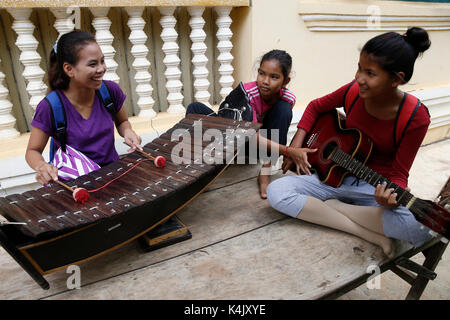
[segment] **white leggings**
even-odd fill
[[[343,202],[355,205],[366,206],[380,206],[376,201],[374,197],[375,188],[369,184],[362,180],[357,181],[356,177],[347,176],[339,188],[333,188],[321,182],[315,173],[312,176],[306,175],[282,177],[270,183],[267,189],[267,197],[270,204],[273,208],[292,217],[297,217],[303,208],[305,204],[307,196],[314,197],[323,201],[330,199],[336,199]],[[406,241],[417,247],[421,245],[428,240],[431,236],[428,228],[417,222],[412,213],[405,206],[399,206],[395,208],[384,208],[382,215],[383,233],[388,237]]]

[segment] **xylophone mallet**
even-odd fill
[[[153,156],[141,150],[136,146],[135,147],[136,149],[134,150],[140,153],[154,162],[155,166],[159,168],[161,167],[165,167],[166,165],[166,159],[162,156],[153,157]],[[127,143],[123,142],[124,144],[128,145]]]
[[[5,217],[0,214],[0,226],[9,225],[25,225],[28,223],[24,222],[20,222],[10,221],[5,218]]]
[[[162,156],[160,156],[154,157],[147,153],[143,151],[137,149],[135,150],[141,153],[141,154],[150,159],[153,160],[154,163],[156,167],[165,167],[166,165],[166,159]]]
[[[54,181],[59,184],[68,190],[72,192],[72,195],[75,201],[83,204],[85,202],[89,199],[89,193],[86,189],[78,187],[74,189],[69,186],[66,184],[58,180]]]

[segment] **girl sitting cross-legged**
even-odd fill
[[[369,40],[362,48],[354,81],[325,96],[312,101],[307,107],[298,126],[298,130],[290,146],[301,147],[307,133],[321,114],[342,106],[349,90],[356,90],[356,96],[349,109],[346,108],[346,127],[359,129],[373,140],[374,145],[367,166],[401,187],[407,189],[409,171],[430,123],[430,118],[427,108],[416,98],[400,90],[399,86],[406,83],[411,79],[416,58],[431,46],[428,34],[424,29],[414,27],[408,29],[404,35],[390,32],[379,35]],[[394,256],[392,238],[406,241],[417,247],[421,245],[430,237],[429,229],[421,225],[406,207],[399,206],[393,189],[387,188],[382,184],[375,187],[350,175],[345,176],[341,186],[334,188],[321,182],[316,174],[311,174],[308,153],[316,151],[303,148],[304,160],[300,167],[302,175],[284,177],[272,182],[267,189],[268,200],[271,206],[279,211],[292,217],[351,233],[381,247],[386,255],[390,257]],[[411,107],[417,107],[400,141],[395,141],[397,118]],[[293,166],[293,160],[285,157],[283,165],[283,173]]]

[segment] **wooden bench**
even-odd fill
[[[434,278],[433,271],[446,247],[444,243],[434,240],[419,248],[403,247],[395,260],[388,261],[380,248],[354,236],[348,234],[287,217],[277,212],[259,198],[256,178],[258,171],[258,165],[243,166],[235,165],[228,169],[210,188],[181,211],[178,216],[192,233],[192,239],[147,253],[142,251],[138,243],[134,242],[80,266],[81,290],[68,290],[67,283],[71,274],[63,270],[50,274],[47,278],[52,285],[48,291],[42,290],[1,248],[0,255],[0,298],[5,299],[223,299],[322,299],[335,298],[366,282],[372,274],[367,270],[371,266],[379,266],[381,272],[392,270],[399,273],[413,285],[407,298],[419,298],[429,279]],[[428,256],[421,269],[406,260],[421,251]],[[415,279],[410,272],[398,272],[406,266],[420,274]]]
[[[438,275],[434,272],[448,245],[448,240],[439,236],[432,239],[417,249],[403,242],[397,242],[397,256],[390,261],[383,263],[379,266],[379,271],[382,273],[390,270],[396,274],[411,286],[405,300],[416,300],[420,298],[430,280],[434,280]],[[322,297],[322,299],[334,299],[367,282],[370,275],[364,275],[354,280],[342,287]],[[443,207],[450,208],[450,177],[442,188],[437,198]],[[425,257],[425,259],[422,265],[421,265],[409,259],[421,252]]]

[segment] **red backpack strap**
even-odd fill
[[[355,79],[351,82],[347,88],[346,93],[345,91],[343,102],[344,110],[347,116],[348,116],[359,97],[359,86]]]
[[[398,148],[402,139],[403,138],[408,127],[416,113],[418,109],[422,102],[417,98],[409,94],[405,93],[402,101],[397,112],[396,119],[394,126],[393,136],[394,140],[394,145]]]

